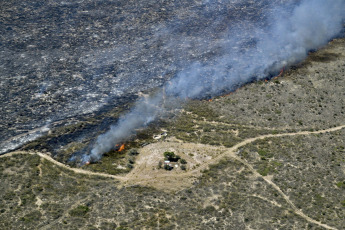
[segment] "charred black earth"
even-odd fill
[[[103,133],[123,115],[130,110],[137,99],[151,94],[187,66],[196,61],[204,63],[212,62],[224,54],[224,41],[228,29],[245,27],[247,23],[255,27],[246,28],[245,33],[235,38],[238,49],[244,52],[258,43],[250,34],[252,28],[265,28],[272,22],[266,17],[274,6],[294,4],[302,1],[242,1],[238,0],[224,1],[80,1],[7,1],[1,3],[0,12],[0,182],[0,229],[256,229],[343,229],[345,212],[345,39],[341,34],[320,49],[310,51],[306,59],[287,68],[277,78],[253,81],[240,87],[234,92],[201,99],[192,99],[177,107],[172,106],[171,112],[137,132],[122,145],[104,154],[100,161],[78,167],[70,158],[89,149],[99,134]],[[171,162],[174,166],[164,167],[165,152],[173,153],[177,160]]]
[[[206,62],[225,52],[220,47],[229,28],[242,26],[244,21],[249,22],[258,27],[265,27],[269,22],[266,18],[266,12],[281,1],[222,1],[210,4],[206,1],[111,1],[46,1],[42,2],[28,1],[8,1],[1,3],[0,70],[1,79],[0,90],[0,103],[1,107],[0,122],[0,152],[4,153],[17,148],[47,133],[51,129],[84,121],[93,116],[103,114],[117,107],[124,108],[126,104],[135,100],[139,92],[146,92],[161,85],[186,66],[195,61]],[[97,132],[92,128],[73,137],[74,139],[95,138]],[[238,41],[238,45],[244,49],[256,43],[248,37]],[[51,152],[67,141],[62,138],[55,146],[50,145]],[[108,124],[104,124],[103,131],[115,120],[108,118]]]

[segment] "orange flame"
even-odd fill
[[[275,79],[282,76],[284,72],[285,67],[283,67],[280,72],[279,75],[276,76],[272,79]]]
[[[118,151],[120,152],[124,150],[125,146],[125,144],[122,144],[119,149]]]
[[[227,94],[219,96],[222,97],[226,97],[232,95],[234,93],[236,93],[237,89],[233,92],[231,92]]]

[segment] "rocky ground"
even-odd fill
[[[226,96],[202,101],[191,101],[181,110],[178,118],[156,122],[146,129],[139,132],[136,139],[130,140],[123,152],[111,151],[98,163],[76,168],[65,165],[71,154],[81,148],[82,143],[72,142],[51,159],[47,146],[56,136],[72,134],[92,124],[92,120],[54,130],[47,136],[22,148],[24,152],[3,155],[0,159],[1,196],[0,203],[0,229],[9,229],[194,229],[342,229],[345,224],[345,145],[344,141],[345,109],[345,39],[335,39],[324,48],[309,55],[307,60],[285,71],[284,75],[276,79],[251,83]],[[185,171],[180,166],[169,171],[159,167],[159,161],[163,160],[165,151],[173,151],[187,161]],[[118,117],[118,112],[108,112],[109,117]],[[34,154],[45,150],[45,156]],[[138,156],[132,149],[137,148]],[[166,131],[167,135],[158,136]]]

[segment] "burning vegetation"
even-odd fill
[[[120,152],[122,152],[125,148],[125,144],[119,145],[121,144],[117,144],[115,147],[115,151]]]
[[[228,29],[217,34],[227,39],[218,44],[216,40],[200,39],[204,41],[200,46],[209,45],[207,52],[216,51],[215,47],[222,51],[219,55],[206,60],[202,59],[198,60],[188,58],[181,61],[186,61],[186,65],[176,71],[163,88],[147,97],[140,98],[128,113],[124,114],[119,118],[117,123],[111,126],[108,131],[98,136],[89,154],[92,159],[97,161],[107,152],[113,148],[113,144],[127,139],[131,135],[167,113],[163,105],[167,100],[186,101],[203,98],[206,92],[210,97],[219,95],[223,92],[233,92],[242,85],[257,80],[267,80],[284,68],[295,64],[307,57],[309,50],[320,48],[342,31],[344,17],[343,10],[345,5],[343,0],[332,0],[330,4],[320,0],[304,0],[297,4],[284,3],[278,6],[273,5],[269,13],[260,14],[267,11],[259,10],[254,24],[246,20],[243,24],[232,24]],[[166,42],[172,47],[182,42],[194,43],[188,39],[195,36],[186,37],[182,34],[174,34],[174,42]],[[213,31],[212,23],[204,30]],[[192,47],[195,51],[199,47]],[[278,76],[283,75],[282,70]],[[258,5],[256,9],[262,9]],[[183,20],[181,25],[185,25]]]

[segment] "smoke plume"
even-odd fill
[[[103,153],[108,151],[134,133],[136,129],[144,127],[165,112],[162,106],[163,96],[174,98],[198,98],[218,95],[224,92],[228,92],[250,81],[262,79],[277,73],[281,69],[302,60],[306,57],[309,50],[319,48],[341,32],[344,22],[345,0],[303,0],[301,1],[290,1],[273,9],[267,13],[267,22],[265,27],[261,27],[250,21],[245,21],[240,24],[231,25],[219,43],[222,50],[222,54],[205,61],[195,61],[181,71],[164,86],[166,92],[161,91],[150,97],[139,100],[130,112],[121,117],[117,124],[111,126],[110,130],[98,137],[92,149],[90,154],[84,156],[84,161],[98,161]],[[181,37],[176,40],[184,41],[189,38]],[[210,5],[211,7],[214,1],[206,1]],[[245,46],[242,44],[250,44]]]

